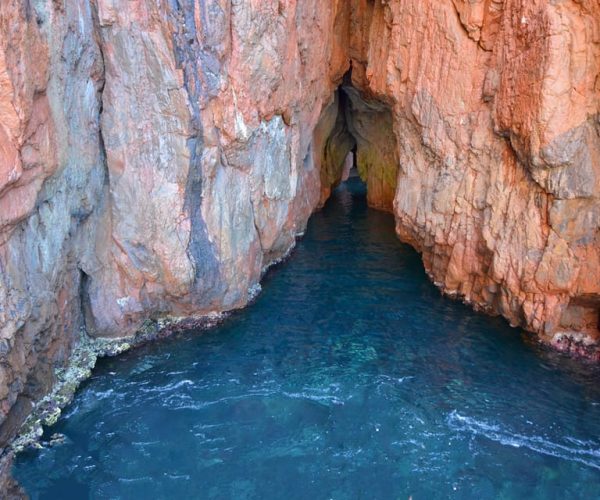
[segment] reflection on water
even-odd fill
[[[527,343],[501,320],[478,315],[459,303],[443,298],[426,279],[418,255],[395,239],[392,216],[367,209],[362,187],[354,180],[339,189],[323,211],[315,215],[291,259],[265,277],[262,294],[254,305],[233,315],[223,325],[207,333],[190,332],[101,363],[52,431],[66,434],[66,444],[20,455],[14,472],[33,498],[128,498],[409,498],[594,498],[600,494],[600,375],[596,368],[583,366]]]

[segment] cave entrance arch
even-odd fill
[[[321,193],[321,205],[329,197],[331,190],[346,178],[350,168],[355,167],[367,187],[367,202],[373,208],[392,212],[396,189],[399,165],[391,111],[388,105],[380,101],[363,96],[353,85],[350,70],[344,76],[341,84],[335,92],[333,100],[323,111],[314,133],[315,150],[320,159]]]

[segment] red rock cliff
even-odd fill
[[[498,313],[555,345],[568,347],[571,339],[587,344],[599,342],[600,280],[600,106],[600,4],[595,1],[462,1],[446,2],[377,2],[360,26],[370,26],[368,38],[363,36],[358,86],[383,101],[390,101],[400,169],[394,203],[398,235],[421,251],[427,270],[437,285],[487,311]]]
[[[599,341],[600,295],[600,6],[596,0],[404,0],[268,1],[182,0],[174,3],[143,0],[5,0],[0,5],[0,443],[8,441],[33,402],[51,388],[54,370],[65,364],[82,328],[91,336],[120,337],[132,335],[149,318],[193,315],[245,306],[265,267],[288,252],[310,215],[339,181],[348,154],[355,146],[359,171],[368,184],[370,204],[395,213],[398,236],[420,250],[428,273],[443,290],[533,332],[546,342],[592,355]]]

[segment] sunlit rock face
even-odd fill
[[[364,35],[355,37],[354,53],[363,54],[353,65],[353,81],[365,93],[391,105],[400,170],[394,202],[398,236],[421,251],[428,273],[445,292],[458,295],[482,309],[505,316],[512,324],[521,326],[562,348],[574,347],[567,337],[589,344],[599,341],[600,279],[600,124],[599,119],[600,43],[600,3],[593,1],[459,1],[449,2],[377,2],[357,15],[356,25],[364,27]]]
[[[535,333],[558,347],[591,354],[599,339],[600,279],[600,7],[596,0],[425,1],[421,0],[254,1],[44,0],[0,2],[0,444],[10,439],[32,403],[52,386],[54,369],[65,364],[82,327],[92,336],[121,337],[133,334],[149,318],[193,315],[245,306],[265,267],[288,252],[312,212],[322,204],[353,160],[367,185],[370,205],[395,213],[397,234],[421,252],[428,273],[443,290]]]
[[[351,79],[342,85],[351,103],[345,107],[345,126],[354,141],[347,141],[338,126],[330,137],[340,151],[328,144],[324,156],[328,161],[322,181],[332,178],[331,172],[350,147],[357,143],[357,167],[369,185],[369,201],[373,206],[386,209],[393,203],[398,236],[421,251],[427,271],[438,286],[484,310],[505,316],[512,324],[526,328],[561,349],[583,352],[599,341],[600,283],[600,86],[600,5],[594,1],[464,1],[426,2],[418,1],[352,2],[347,5],[348,29],[344,39],[352,67]]]
[[[181,2],[177,5],[112,0],[98,2],[98,36],[105,68],[101,123],[108,176],[108,192],[94,246],[93,259],[83,268],[88,277],[86,326],[93,335],[120,336],[133,333],[148,316],[166,314],[183,316],[244,306],[263,268],[288,251],[318,201],[319,172],[309,152],[312,131],[323,106],[331,97],[335,80],[347,62],[340,57],[338,68],[330,66],[334,42],[335,9],[315,3],[239,2]],[[316,47],[312,42],[316,37],[323,41]]]

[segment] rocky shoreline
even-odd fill
[[[19,429],[15,436],[5,447],[0,454],[0,491],[7,492],[8,498],[27,498],[11,476],[11,469],[14,456],[28,447],[39,447],[60,444],[61,435],[53,435],[48,443],[41,443],[44,427],[50,427],[58,421],[64,408],[72,401],[80,385],[90,377],[98,359],[115,356],[153,341],[187,330],[207,330],[213,328],[226,318],[229,313],[213,313],[197,317],[177,318],[167,317],[156,320],[148,320],[134,336],[112,339],[92,338],[81,328],[79,341],[69,358],[68,365],[55,372],[56,381],[51,392],[34,404],[28,416]]]

